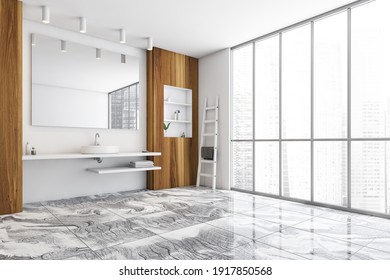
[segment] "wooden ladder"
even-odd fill
[[[217,161],[218,127],[218,120],[219,100],[218,95],[215,99],[215,104],[212,106],[208,105],[208,97],[205,98],[203,116],[202,121],[201,136],[200,147],[204,146],[206,136],[207,137],[213,137],[214,141],[213,150],[213,159],[211,160],[203,159],[201,155],[201,151],[199,151],[198,168],[196,186],[199,187],[200,185],[200,177],[208,177],[213,179],[212,188],[214,191],[216,188],[217,166]],[[213,173],[202,173],[202,168],[203,164],[208,165],[212,165],[213,169]],[[207,119],[207,112],[211,111],[215,111],[215,118],[211,120]],[[207,132],[206,125],[214,125],[214,133]]]

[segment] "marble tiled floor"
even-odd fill
[[[368,260],[375,259],[390,259],[390,220],[350,213],[231,191],[220,191],[214,192],[205,188],[181,188],[157,191],[125,192],[29,204],[24,205],[24,212],[12,215],[0,216],[0,259],[196,259],[273,259],[277,260],[334,259]]]

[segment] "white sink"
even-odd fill
[[[91,145],[89,146],[82,146],[81,149],[81,153],[84,154],[114,154],[119,152],[119,147],[117,146],[105,146],[95,145]]]

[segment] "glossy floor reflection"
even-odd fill
[[[209,189],[190,187],[155,191],[125,192],[83,197],[38,203],[26,204],[22,213],[0,216],[0,259],[67,259],[78,260],[105,259],[220,259],[227,260],[234,259],[291,260],[324,259],[339,260],[346,259],[357,260],[390,259],[390,220],[361,215],[232,191],[218,191],[214,192]]]

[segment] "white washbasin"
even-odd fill
[[[81,149],[81,153],[84,154],[114,154],[119,152],[119,147],[117,146],[90,145],[91,146],[82,146]]]

